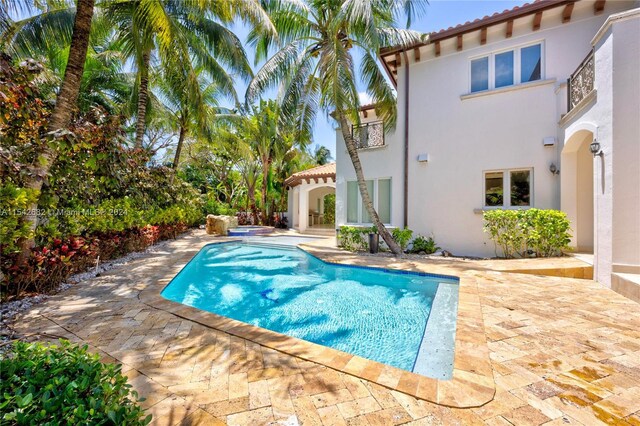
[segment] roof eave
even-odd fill
[[[443,31],[430,33],[427,41],[404,47],[398,46],[385,47],[380,49],[378,57],[382,63],[387,74],[397,89],[397,81],[385,58],[409,50],[418,48],[432,44],[437,41],[441,41],[461,35],[467,34],[481,29],[530,15],[539,12],[579,1],[581,0],[546,0],[533,3],[531,3],[509,11],[495,14],[489,17],[457,26]]]

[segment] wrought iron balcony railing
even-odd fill
[[[366,123],[356,126],[352,126],[352,135],[355,139],[357,148],[360,149],[378,147],[384,146],[385,142],[384,137],[384,130],[382,121],[377,121]]]
[[[595,80],[595,70],[594,51],[592,50],[586,57],[569,78],[567,83],[568,103],[568,112],[572,110],[575,107],[593,91]]]

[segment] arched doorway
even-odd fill
[[[293,174],[285,182],[289,190],[289,203],[288,216],[295,229],[302,233],[310,233],[322,235],[335,235],[335,227],[331,220],[334,216],[334,203],[327,203],[327,196],[335,193],[335,183],[336,167],[335,163],[330,163]],[[331,212],[326,210],[331,208]]]
[[[594,138],[594,133],[590,130],[583,129],[577,131],[567,138],[561,154],[561,208],[567,215],[572,224],[573,234],[572,245],[578,252],[593,253],[594,247],[594,179],[593,156],[590,151],[590,145]]]

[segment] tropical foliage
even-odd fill
[[[553,210],[529,209],[508,210],[497,209],[484,212],[484,218],[485,222],[484,229],[496,246],[496,256],[499,248],[505,258],[537,256],[535,257],[544,257],[557,256],[568,250],[571,237],[570,222],[564,212]]]
[[[419,33],[395,28],[395,19],[404,14],[410,18],[420,11],[421,2],[388,0],[290,1],[229,0],[224,2],[157,0],[29,0],[18,2],[0,0],[0,102],[0,175],[0,218],[2,261],[0,277],[5,295],[51,287],[95,261],[138,249],[199,223],[206,213],[239,214],[246,222],[284,225],[279,214],[287,205],[285,179],[295,172],[331,161],[331,152],[321,145],[309,152],[315,116],[321,111],[332,114],[341,127],[354,164],[358,165],[356,148],[346,128],[359,120],[357,84],[363,84],[390,130],[395,120],[395,96],[376,63],[377,50],[384,45],[406,45],[422,39]],[[242,42],[230,29],[239,19],[250,28],[248,41],[256,53],[256,62],[267,61],[254,76]],[[360,184],[363,200],[379,232],[393,251],[402,250],[377,218],[365,186]],[[250,82],[244,100],[236,92],[236,81]],[[108,240],[127,240],[126,250],[114,250]],[[277,100],[262,100],[270,86],[278,89]],[[363,171],[356,167],[359,183],[364,183]],[[356,57],[361,58],[359,71],[355,70]]]
[[[36,343],[15,342],[9,352],[0,356],[0,418],[3,425],[68,424],[76,424],[147,425],[151,420],[151,415],[145,415],[144,411],[138,404],[139,398],[121,371],[121,366],[117,364],[105,364],[100,362],[100,356],[88,353],[86,346],[79,347],[61,339],[59,345]]]

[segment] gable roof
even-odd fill
[[[385,58],[394,57],[404,51],[415,49],[455,37],[461,36],[468,33],[530,15],[540,13],[543,11],[565,5],[572,4],[579,0],[536,0],[532,2],[496,13],[489,15],[451,27],[434,32],[428,34],[426,41],[420,42],[405,48],[398,46],[393,46],[381,48],[379,54],[380,59],[395,86],[397,84],[394,71],[389,67],[395,65],[395,61],[386,62]],[[601,7],[596,4],[596,8]]]
[[[317,181],[322,178],[326,182],[330,178],[335,181],[336,175],[336,162],[319,166],[295,173],[285,180],[285,185],[291,188],[301,184],[305,181],[309,184],[312,179]]]

